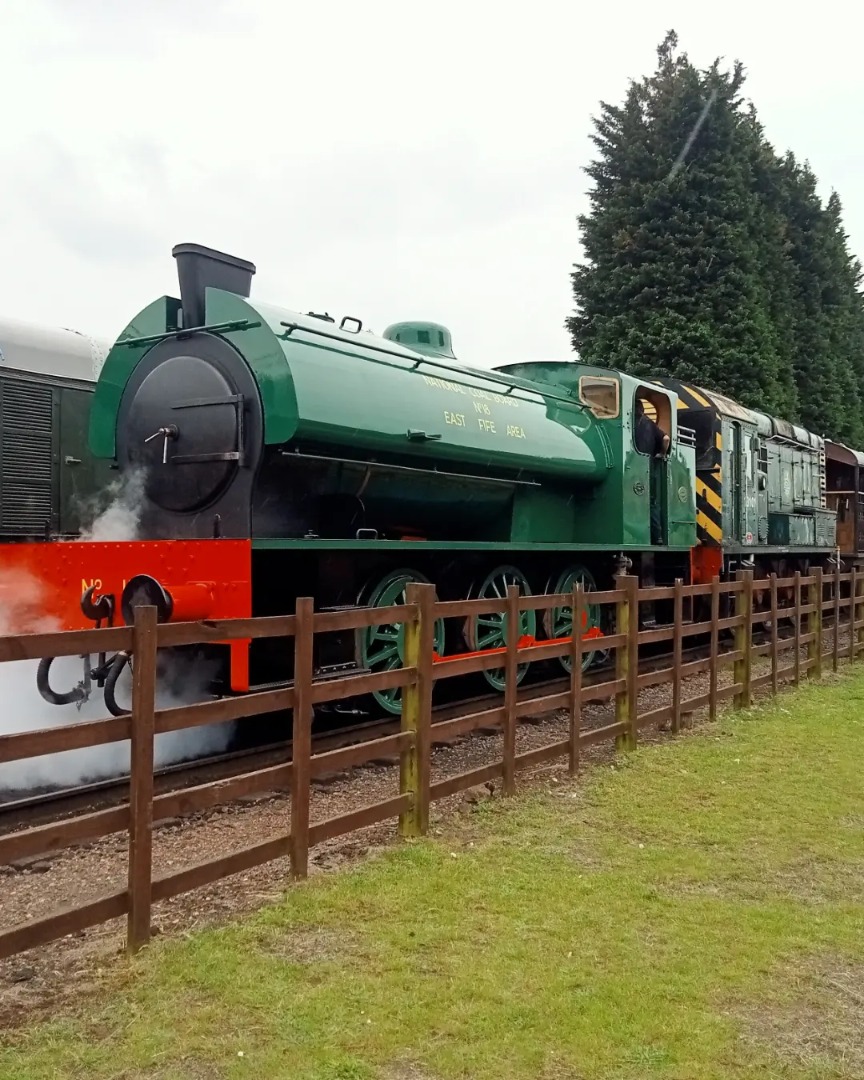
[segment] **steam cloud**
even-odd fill
[[[146,473],[144,469],[134,469],[111,484],[95,497],[79,502],[79,515],[82,521],[90,520],[91,524],[82,528],[78,542],[124,542],[138,540],[142,512]]]
[[[67,786],[128,774],[130,762],[130,743],[126,741],[0,764],[0,793]],[[91,699],[82,706],[53,706],[43,700],[36,687],[37,661],[0,662],[0,734],[11,734],[107,718],[108,713],[98,688],[94,683]],[[92,522],[78,541],[119,542],[137,539],[143,502],[145,472],[138,471],[109,486],[99,499],[80,509]],[[6,574],[0,568],[0,636],[61,630],[59,624],[47,615],[43,586],[36,579]],[[155,706],[161,709],[196,703],[208,699],[207,686],[214,674],[212,667],[195,663],[190,657],[160,657]],[[157,734],[154,751],[156,767],[223,751],[228,745],[235,726],[231,723]],[[51,685],[63,692],[81,681],[84,661],[77,657],[56,658],[51,669]],[[131,676],[128,666],[119,680],[117,699],[123,706],[131,702]]]

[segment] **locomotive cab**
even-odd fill
[[[633,432],[633,447],[636,453],[645,459],[649,478],[649,509],[652,545],[663,546],[668,543],[669,525],[669,500],[663,496],[668,488],[668,458],[655,446],[648,447],[640,444],[639,434],[640,414],[644,414],[659,430],[661,436],[669,436],[671,445],[672,417],[671,401],[669,395],[652,387],[641,385],[636,388],[634,395],[633,415],[631,419]]]
[[[566,361],[537,361],[503,366],[495,370],[538,384],[560,387],[582,403],[594,414],[608,435],[613,466],[596,498],[581,510],[580,525],[586,541],[602,537],[604,542],[618,543],[622,549],[689,549],[695,542],[695,456],[693,432],[678,423],[677,395],[671,390],[615,370]],[[668,456],[662,461],[636,449],[637,400],[641,401],[646,414],[671,438]],[[679,559],[659,559],[658,568],[667,567],[661,578],[671,580],[680,568]],[[657,536],[651,537],[651,494],[654,490]]]

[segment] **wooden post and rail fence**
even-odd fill
[[[735,708],[748,707],[756,689],[821,675],[825,663],[837,671],[841,658],[853,660],[864,651],[864,573],[824,574],[819,568],[810,576],[756,580],[750,572],[739,572],[733,581],[639,589],[636,577],[621,577],[615,590],[523,596],[511,585],[506,598],[439,602],[432,585],[410,585],[404,606],[315,613],[312,598],[299,598],[294,615],[225,621],[157,625],[154,607],[138,608],[134,626],[0,638],[0,662],[132,650],[135,661],[131,715],[0,737],[0,763],[130,739],[130,793],[128,803],[0,836],[0,865],[124,831],[129,837],[127,883],[86,903],[0,931],[0,957],[6,957],[118,917],[127,916],[127,947],[133,953],[150,940],[152,904],[287,855],[293,879],[306,878],[311,846],[398,816],[401,836],[418,837],[428,832],[430,803],[499,777],[504,795],[513,794],[519,771],[563,758],[574,775],[585,747],[612,739],[620,750],[635,747],[641,727],[668,723],[673,733],[680,730],[685,716],[705,707],[713,720],[721,702],[731,699]],[[169,709],[155,708],[157,650],[191,644],[262,638],[294,638],[294,685]],[[162,794],[154,794],[154,738],[161,733],[285,711],[292,711],[291,760],[232,777]],[[252,793],[290,790],[290,819],[283,833],[237,851],[165,873],[153,875],[153,822],[208,809]],[[516,633],[508,633],[506,650],[434,663],[433,646],[435,620],[495,613],[517,627],[520,612],[572,605],[575,626],[580,626],[587,603],[615,608],[614,634],[590,641],[577,634],[560,642],[523,645]],[[393,735],[313,754],[311,727],[314,705],[402,686],[401,727]],[[403,624],[405,665],[397,670],[316,680],[312,650],[316,635],[394,623]],[[310,783],[316,777],[376,760],[387,754],[400,755],[399,789],[386,799],[325,820],[310,821]],[[431,724],[434,685],[443,679],[503,668],[505,686],[500,705]],[[432,780],[432,728],[439,739],[500,726],[503,734],[501,759],[460,774]],[[519,699],[517,669],[523,664],[567,656],[570,660],[569,686],[561,692]],[[517,720],[561,709],[570,713],[567,738],[517,753]],[[600,648],[616,653],[612,677],[597,684],[581,671],[584,652]],[[669,625],[639,631],[638,604],[671,600],[674,619]],[[639,646],[671,641],[671,666],[639,672]],[[671,684],[671,703],[640,713],[639,694],[645,687]],[[583,723],[584,705],[613,701],[614,717],[592,726]],[[710,637],[709,656],[684,663],[684,641],[697,635]],[[684,699],[687,678],[707,672],[708,690]],[[697,597],[710,616],[706,621],[684,622]],[[753,646],[753,629],[767,622],[769,641]],[[823,614],[833,617],[834,633],[826,651]],[[794,635],[781,639],[777,621],[791,619]],[[767,656],[769,670],[754,677],[753,660]],[[732,650],[720,649],[723,631],[734,633]],[[732,683],[720,686],[720,676],[732,667]],[[779,593],[791,595],[791,606],[779,606]],[[849,635],[841,647],[841,625]],[[754,609],[754,591],[763,601]]]

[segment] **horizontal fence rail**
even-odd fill
[[[564,758],[575,775],[585,748],[612,739],[620,751],[635,747],[640,729],[653,724],[679,732],[686,716],[704,708],[713,721],[721,701],[747,708],[756,690],[815,677],[864,651],[864,573],[826,574],[819,567],[809,576],[757,578],[740,570],[732,582],[640,588],[636,577],[622,576],[613,590],[524,596],[512,585],[505,598],[438,602],[432,584],[410,584],[404,606],[316,613],[311,598],[299,598],[293,616],[157,625],[155,608],[138,608],[131,627],[0,638],[0,662],[127,650],[135,656],[131,715],[0,737],[0,763],[130,739],[129,803],[0,836],[0,864],[49,853],[125,830],[129,838],[127,887],[0,932],[1,958],[124,915],[127,919],[127,948],[133,953],[150,940],[152,904],[287,855],[294,879],[306,878],[311,846],[398,817],[401,836],[418,837],[428,832],[430,803],[497,778],[505,795],[513,794],[519,771]],[[292,711],[291,760],[235,776],[163,794],[154,793],[154,739],[160,733],[283,711]],[[293,685],[205,703],[156,710],[157,650],[181,645],[267,637],[287,639],[294,656]],[[290,790],[290,826],[281,836],[165,874],[153,875],[153,822],[205,810],[249,794],[276,789]],[[581,626],[588,604],[612,610],[614,631],[590,640],[577,633],[551,642],[521,641],[517,633],[506,634],[506,648],[439,662],[433,653],[436,621],[493,613],[504,616],[508,627],[518,627],[522,612],[570,606],[575,626]],[[314,705],[396,687],[402,687],[401,729],[394,734],[314,754],[311,734]],[[319,634],[396,623],[404,629],[404,666],[395,670],[333,678],[315,678],[314,639]],[[399,789],[384,800],[324,820],[310,821],[311,782],[316,776],[368,763],[388,754],[400,755]],[[437,681],[489,670],[505,672],[501,704],[432,724],[432,697]],[[453,776],[432,780],[432,728],[437,739],[498,728],[502,730],[501,759]],[[518,672],[525,663],[558,658],[570,659],[567,689],[520,701]],[[567,737],[517,754],[518,719],[564,709],[568,717]],[[639,646],[670,642],[670,664],[662,669],[639,672]],[[603,682],[587,681],[582,669],[586,652],[614,652],[614,665]],[[672,602],[672,623],[640,630],[640,604]],[[583,724],[583,706],[606,701],[614,706],[614,719],[592,728]],[[639,712],[639,692],[652,686],[671,686],[670,703]],[[684,662],[684,641],[697,635],[711,638],[707,657]],[[686,679],[707,672],[708,690],[684,698]],[[830,647],[825,650],[824,615],[834,619]],[[754,677],[753,659],[767,657],[768,670]],[[723,631],[733,631],[732,650],[719,648]],[[780,638],[779,621],[790,620],[793,636]],[[767,632],[768,640],[754,645],[754,628]],[[697,600],[707,618],[690,618]],[[720,687],[720,676],[731,669],[732,683]],[[848,641],[841,646],[841,626],[848,630]]]

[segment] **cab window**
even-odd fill
[[[579,399],[591,412],[597,419],[610,419],[615,418],[619,415],[620,407],[620,394],[619,383],[616,379],[593,376],[581,376],[579,382]]]
[[[671,436],[672,425],[671,404],[670,400],[665,394],[641,385],[636,391],[634,399],[633,428],[633,437],[634,447],[638,453],[647,454],[645,449],[640,448],[636,438],[638,413],[637,402],[641,403],[644,415],[661,429],[662,434]]]

